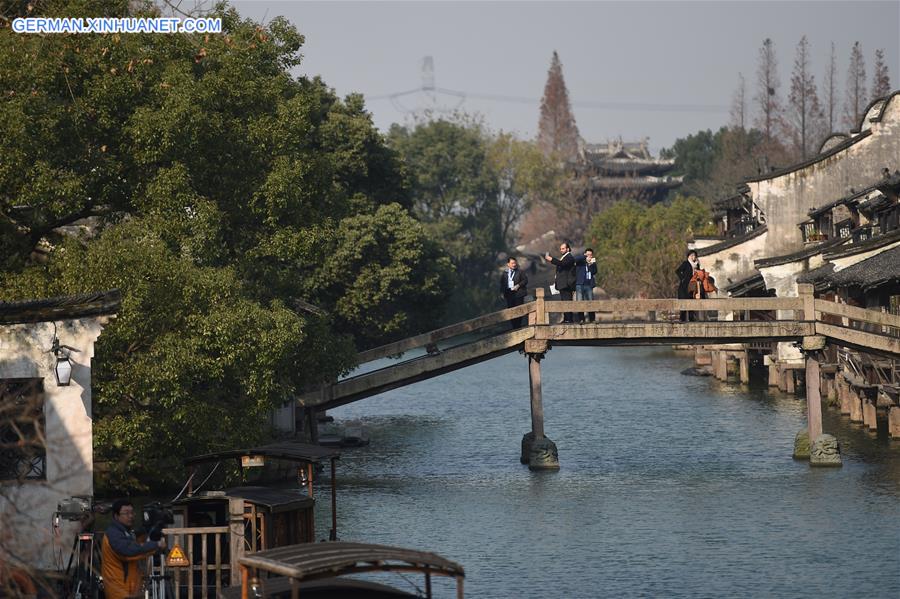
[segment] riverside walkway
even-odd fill
[[[819,381],[820,353],[827,343],[895,357],[900,356],[900,316],[815,299],[811,285],[800,285],[798,298],[733,298],[698,300],[658,299],[573,301],[546,301],[543,289],[536,289],[535,301],[475,318],[359,353],[359,365],[426,347],[425,354],[347,378],[299,396],[298,403],[308,414],[330,409],[519,350],[527,357],[531,393],[532,430],[523,441],[523,461],[534,445],[544,439],[540,362],[553,346],[678,345],[701,345],[781,341],[796,342],[805,353],[810,440],[822,433]],[[597,322],[581,324],[554,323],[552,315],[566,312],[595,313]],[[557,464],[555,446],[547,448],[548,454],[529,458],[530,466],[539,467],[542,462]],[[705,320],[686,322],[674,320],[683,309],[704,315]],[[527,317],[527,324],[510,331],[509,321]]]

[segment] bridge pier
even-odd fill
[[[826,340],[821,336],[803,337],[802,346],[805,362],[805,385],[808,421],[807,426],[810,460],[810,466],[841,466],[840,447],[838,441],[831,435],[823,434],[822,417],[821,386],[821,376],[820,361],[823,357],[823,351]]]
[[[528,361],[530,390],[530,399],[532,430],[523,436],[522,443],[520,461],[528,464],[530,470],[559,470],[558,450],[554,442],[545,436],[540,362],[549,348],[546,341],[527,340],[525,349]]]

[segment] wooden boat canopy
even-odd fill
[[[173,505],[181,505],[203,501],[220,500],[230,498],[240,498],[266,508],[274,512],[278,512],[312,507],[315,503],[313,499],[297,490],[254,486],[233,487],[223,491],[214,491],[185,497],[173,502]]]
[[[234,449],[185,458],[184,463],[186,467],[202,463],[220,461],[228,459],[239,459],[244,456],[261,456],[292,461],[316,464],[339,458],[340,452],[332,448],[309,444],[290,442],[282,442],[244,449]]]
[[[245,567],[254,568],[289,577],[299,581],[333,577],[349,574],[376,571],[413,571],[459,578],[465,577],[463,566],[432,553],[388,546],[345,542],[325,542],[293,545],[246,555],[240,558],[240,564]]]

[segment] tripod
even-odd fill
[[[102,578],[97,574],[95,563],[100,564],[98,552],[93,533],[89,532],[80,532],[75,536],[66,571],[66,578],[70,580],[70,592],[68,596],[74,599],[100,599],[102,588]]]
[[[144,599],[169,599],[174,597],[174,592],[170,581],[171,575],[165,573],[165,556],[160,554],[149,557],[148,564],[148,574],[145,579],[144,584]]]

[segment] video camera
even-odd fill
[[[84,520],[93,513],[107,513],[110,508],[109,504],[103,503],[94,503],[92,496],[74,496],[63,499],[58,503],[55,518],[73,522]]]
[[[174,515],[170,508],[164,506],[159,502],[154,502],[145,505],[143,509],[143,528],[146,532],[149,539],[153,541],[159,541],[162,536],[162,530],[166,525],[170,525],[174,523]]]

